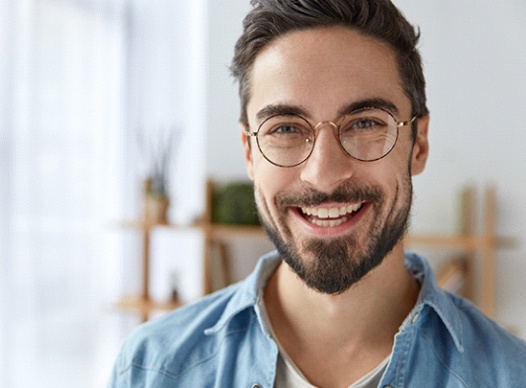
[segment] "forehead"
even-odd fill
[[[362,100],[385,100],[393,103],[401,113],[410,113],[410,103],[403,91],[397,66],[394,50],[386,44],[345,27],[329,27],[292,32],[274,40],[257,55],[251,74],[251,97],[247,106],[249,121],[254,120],[259,111],[270,105],[289,105],[298,106],[308,112],[310,116],[324,120],[332,118],[346,106]]]

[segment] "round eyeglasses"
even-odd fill
[[[327,124],[338,130],[338,137],[341,144],[346,153],[355,159],[366,162],[376,161],[386,156],[393,148],[397,140],[399,128],[415,122],[416,115],[411,120],[399,122],[386,110],[374,107],[365,107],[354,111],[342,117],[338,124],[328,121],[320,122],[313,127],[307,119],[295,114],[279,114],[268,117],[260,124],[256,132],[244,131],[249,136],[255,137],[259,149],[266,160],[279,167],[293,167],[299,165],[309,158],[314,148],[318,128],[324,124]]]

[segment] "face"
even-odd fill
[[[321,292],[333,294],[344,292],[382,262],[400,241],[406,229],[412,196],[411,175],[422,171],[427,157],[427,117],[418,119],[418,132],[413,145],[410,126],[401,127],[394,149],[382,159],[372,162],[359,161],[346,154],[339,142],[337,132],[332,125],[326,124],[318,126],[313,152],[305,162],[295,167],[283,168],[271,164],[261,154],[253,139],[250,147],[247,136],[243,135],[248,174],[254,181],[256,200],[262,223],[285,261],[307,285]],[[411,120],[411,103],[403,91],[397,69],[394,52],[385,44],[344,27],[334,27],[293,32],[277,39],[259,53],[254,63],[251,76],[251,95],[247,108],[250,130],[255,131],[261,122],[275,111],[298,112],[313,124],[325,121],[338,122],[342,115],[352,109],[371,105],[389,110],[398,121]]]

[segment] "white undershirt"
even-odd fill
[[[305,377],[288,356],[278,343],[280,350],[278,358],[275,383],[273,388],[316,388],[314,385],[310,384]],[[390,356],[382,361],[382,362],[360,379],[349,386],[348,388],[377,388],[388,364]]]

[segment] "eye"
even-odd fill
[[[299,116],[292,115],[288,116],[279,115],[271,117],[262,124],[260,128],[260,136],[269,136],[282,138],[286,138],[311,136],[312,131],[307,121]]]
[[[282,135],[301,134],[303,131],[301,129],[294,125],[290,124],[280,124],[272,130],[270,132],[278,135]]]
[[[370,129],[376,126],[377,124],[374,120],[365,118],[362,118],[353,123],[352,128],[359,129]]]
[[[387,128],[392,120],[389,120],[390,116],[386,113],[378,110],[361,112],[347,116],[341,126],[341,131],[343,135],[347,134],[352,135],[377,133],[386,131]]]

